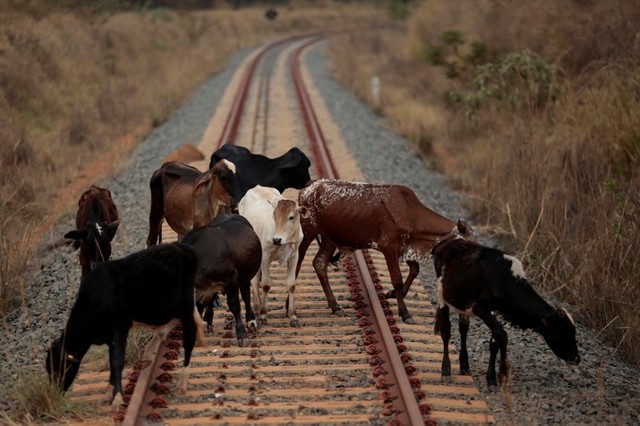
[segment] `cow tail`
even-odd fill
[[[441,331],[442,321],[442,314],[443,316],[442,310],[439,306],[438,308],[436,308],[435,322],[434,327],[434,334],[439,335]]]

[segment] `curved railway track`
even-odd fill
[[[238,347],[231,324],[232,316],[222,308],[217,311],[213,331],[207,338],[206,346],[195,348],[190,368],[191,374],[187,393],[179,396],[173,392],[173,370],[181,363],[179,329],[174,330],[167,341],[154,348],[154,361],[149,365],[136,365],[128,374],[126,390],[128,405],[113,414],[113,419],[130,425],[159,423],[176,424],[233,423],[248,424],[427,424],[439,422],[485,423],[494,421],[470,376],[454,376],[454,385],[441,385],[440,379],[441,341],[432,331],[434,311],[425,287],[416,280],[406,300],[417,324],[404,324],[395,317],[395,300],[385,300],[384,293],[390,286],[383,257],[375,251],[357,251],[343,259],[341,268],[330,272],[332,287],[346,314],[341,317],[332,315],[311,264],[312,254],[304,260],[296,287],[300,328],[291,327],[283,309],[286,298],[284,269],[274,268],[274,284],[269,296],[270,322],[253,335],[251,347]],[[323,39],[321,34],[282,40],[264,47],[247,60],[242,76],[233,90],[234,96],[213,150],[225,143],[237,143],[266,154],[270,149],[282,153],[291,146],[276,147],[269,134],[272,83],[279,64],[286,60],[306,140],[295,143],[312,155],[312,177],[361,179],[357,166],[336,151],[335,143],[327,143],[319,116],[301,63],[305,50]],[[109,372],[81,372],[72,390],[75,399],[102,401]],[[297,192],[289,190],[284,194],[296,200]],[[170,229],[165,227],[163,234],[171,235]]]

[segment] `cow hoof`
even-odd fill
[[[448,385],[452,383],[452,380],[450,375],[448,376],[443,376],[441,377],[442,381],[442,383]]]
[[[461,368],[460,371],[460,375],[471,375],[470,370],[467,366],[466,368]]]
[[[238,338],[237,340],[239,348],[240,347],[249,347],[251,342],[249,338],[248,337],[246,338]]]
[[[488,385],[488,391],[493,393],[497,393],[500,389],[500,386],[496,385]]]
[[[333,314],[340,317],[344,317],[345,315],[344,311],[340,308],[334,311],[333,310]]]
[[[395,298],[395,290],[391,290],[385,294],[385,298],[388,299]]]
[[[257,321],[255,320],[251,320],[253,321],[249,321],[247,325],[248,329],[253,333],[257,333],[258,331],[259,326]]]
[[[291,327],[295,327],[299,328],[300,326],[300,325],[297,318],[295,318],[290,320],[290,325]]]
[[[410,316],[405,317],[407,318],[403,318],[403,322],[407,324],[417,324],[417,322]]]

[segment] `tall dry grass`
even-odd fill
[[[427,155],[433,153],[454,184],[468,193],[474,217],[497,235],[499,244],[521,256],[544,293],[570,302],[605,340],[618,349],[625,359],[640,364],[640,312],[635,301],[640,299],[640,261],[640,113],[640,5],[632,2],[555,2],[548,0],[521,2],[482,0],[477,2],[433,0],[415,6],[404,26],[373,35],[363,34],[349,45],[331,45],[331,56],[337,68],[336,77],[371,103],[370,89],[364,82],[379,74],[383,83],[380,105],[373,105]]]

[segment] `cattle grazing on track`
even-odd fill
[[[239,295],[241,295],[245,306],[245,315],[247,326],[257,332],[257,323],[251,305],[251,280],[260,269],[262,251],[259,239],[248,220],[238,214],[222,214],[213,219],[207,226],[193,229],[184,236],[183,242],[192,246],[195,250],[199,263],[195,284],[198,309],[201,313],[206,309],[204,316],[210,330],[212,326],[213,296],[219,292],[226,293],[228,307],[234,316],[237,341],[239,346],[249,345],[249,336],[240,316],[240,302]]]
[[[149,232],[147,240],[147,247],[162,242],[162,222],[165,218],[170,227],[177,233],[179,241],[185,233],[194,228],[204,226],[213,218],[219,214],[236,210],[238,206],[236,200],[239,189],[234,164],[226,160],[220,162],[213,168],[205,172],[201,172],[196,168],[183,163],[173,161],[166,163],[160,168],[155,171],[150,181],[151,201],[149,220]]]
[[[109,348],[110,375],[109,382],[113,387],[113,407],[122,404],[122,372],[125,362],[125,351],[129,330],[134,326],[150,327],[156,331],[155,339],[163,339],[180,320],[183,330],[184,366],[178,385],[179,392],[186,391],[190,358],[196,339],[204,341],[203,324],[195,308],[194,295],[194,283],[197,266],[197,258],[192,248],[180,243],[174,243],[155,246],[129,255],[123,258],[98,265],[83,278],[77,297],[61,336],[54,341],[47,353],[46,368],[52,382],[57,383],[65,392],[71,386],[78,372],[81,362],[91,345],[107,344]]]
[[[107,189],[92,185],[81,196],[78,202],[78,209],[76,215],[76,229],[68,232],[63,237],[75,240],[75,244],[79,244],[79,259],[83,277],[96,265],[109,260],[111,253],[111,244],[120,222],[117,208],[112,198],[111,192]]]
[[[236,165],[240,191],[237,200],[238,203],[248,190],[258,185],[275,188],[281,193],[288,188],[301,189],[311,180],[309,170],[311,163],[308,157],[298,148],[294,147],[279,157],[271,158],[261,155],[252,153],[247,148],[226,144],[212,154],[209,167],[214,167],[220,160],[225,159],[231,161]]]
[[[291,326],[299,326],[295,308],[294,294],[295,290],[296,270],[298,259],[298,250],[303,237],[299,214],[300,209],[295,201],[285,199],[277,189],[258,185],[247,192],[238,205],[239,214],[247,218],[258,236],[262,246],[262,261],[260,270],[252,280],[253,298],[262,325],[267,324],[267,297],[272,284],[270,272],[270,266],[272,262],[276,261],[286,268],[287,272],[286,282],[288,293],[287,303],[286,307]]]
[[[443,381],[450,382],[451,369],[448,351],[448,343],[451,335],[449,313],[450,308],[460,314],[461,349],[459,358],[461,374],[470,374],[466,341],[470,316],[478,316],[491,330],[489,367],[485,377],[491,390],[497,387],[495,364],[498,351],[500,351],[499,379],[501,384],[508,381],[510,368],[507,358],[507,334],[494,313],[497,312],[513,325],[523,329],[530,329],[542,335],[546,343],[557,356],[570,364],[577,365],[580,361],[576,339],[576,330],[572,318],[564,309],[552,307],[537,293],[526,278],[521,262],[499,250],[459,238],[453,238],[436,245],[432,251],[437,277],[437,289],[439,305],[436,314],[435,332],[441,335],[444,347],[442,366]]]
[[[455,235],[475,239],[475,233],[467,224],[460,220],[456,223],[423,205],[411,189],[398,185],[381,185],[320,178],[299,192],[299,206],[306,209],[301,213],[301,223],[304,235],[299,251],[297,274],[310,243],[319,236],[319,250],[313,260],[313,265],[333,313],[341,315],[341,309],[338,305],[328,282],[327,268],[336,247],[343,251],[359,249],[376,249],[384,255],[393,287],[386,297],[397,297],[399,316],[407,323],[414,323],[403,300],[419,271],[419,263],[430,259],[430,250],[441,239]],[[405,261],[409,267],[409,273],[403,285],[399,261]]]

